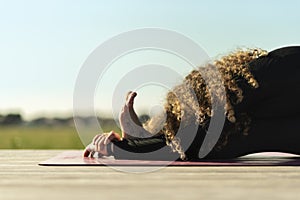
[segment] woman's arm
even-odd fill
[[[95,136],[92,143],[86,147],[84,153],[84,157],[89,157],[89,156],[93,157],[94,151],[103,156],[113,156],[117,159],[125,159],[148,160],[177,160],[180,156],[176,153],[172,152],[171,148],[166,145],[166,140],[164,135],[158,135],[147,138],[125,138],[121,139],[118,134],[112,131],[113,132],[101,134]]]
[[[144,138],[124,139],[120,141],[114,141],[111,143],[112,147],[111,146],[113,156],[117,159],[127,159],[148,160],[176,160],[180,157],[177,153],[173,152],[172,151],[170,147],[166,145],[166,140],[164,135],[158,135],[148,138]]]

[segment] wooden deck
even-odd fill
[[[101,199],[105,200],[112,199],[137,199],[141,200],[148,199],[178,199],[182,200],[191,199],[204,199],[208,200],[217,199],[237,199],[241,200],[250,199],[281,199],[290,199],[294,200],[300,198],[300,167],[167,167],[155,172],[138,174],[120,172],[108,167],[52,167],[38,166],[39,162],[56,155],[63,151],[41,150],[0,150],[0,199],[6,200],[11,199],[41,199],[45,200],[50,199]]]

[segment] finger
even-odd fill
[[[107,137],[106,137],[104,141],[104,145],[107,145],[111,140],[112,139],[114,138],[114,133],[112,130]]]
[[[109,135],[108,134],[108,138],[107,136],[104,141],[104,145],[106,145],[112,141],[114,139],[118,139],[118,138],[117,134],[113,131],[111,131]]]
[[[86,147],[84,151],[83,156],[86,157],[90,156],[93,151],[95,150],[95,147],[92,143],[87,146]]]
[[[83,155],[83,157],[89,157],[89,156],[91,152],[87,149],[85,149]]]
[[[104,134],[102,133],[103,134],[99,134],[94,137],[92,141],[92,144],[95,144],[95,141]]]
[[[107,137],[102,137],[99,143],[99,150],[102,154],[104,150],[106,145],[104,144],[104,140],[105,141]]]
[[[92,151],[91,154],[92,159],[93,158],[95,153],[95,151]]]
[[[101,136],[96,139],[94,144],[95,146],[95,151],[98,151],[96,152],[100,151],[100,142],[103,137],[105,137],[105,136],[103,133]]]

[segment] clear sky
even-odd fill
[[[211,57],[233,50],[237,47],[260,47],[264,49],[271,50],[282,46],[300,44],[300,0],[257,0],[247,1],[229,0],[225,1],[215,0],[200,1],[196,0],[118,0],[103,1],[97,0],[0,0],[0,115],[9,112],[21,112],[27,119],[43,115],[49,116],[58,115],[67,115],[72,113],[73,91],[76,78],[81,66],[90,53],[100,44],[115,35],[129,30],[146,27],[159,27],[177,31],[193,39],[204,48]],[[103,100],[103,103],[98,103],[96,108],[107,107],[107,100]]]

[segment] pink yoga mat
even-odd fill
[[[258,153],[245,156],[237,159],[227,160],[219,160],[191,162],[175,161],[158,161],[136,160],[117,160],[112,157],[102,158],[83,158],[82,155],[83,151],[66,151],[61,153],[56,156],[45,161],[39,163],[39,165],[46,166],[103,166],[107,165],[114,166],[300,166],[300,156],[298,155],[284,153],[274,152],[270,152]]]

